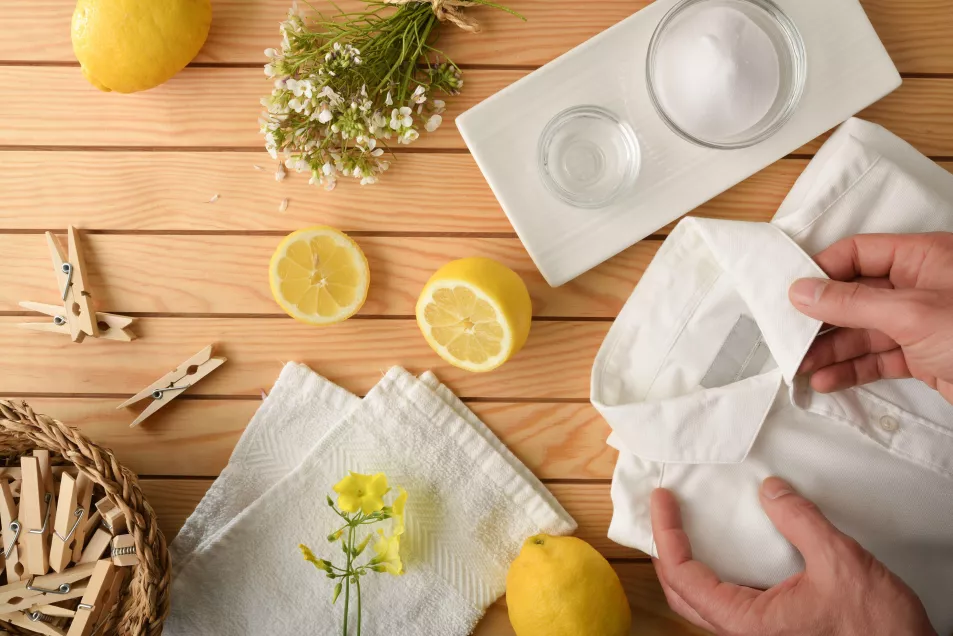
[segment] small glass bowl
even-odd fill
[[[606,109],[589,105],[570,108],[560,113],[551,120],[542,133],[538,147],[538,165],[544,185],[556,196],[575,207],[589,209],[603,208],[609,205],[633,185],[640,169],[640,149],[636,135],[630,126]]]
[[[717,149],[738,149],[752,146],[770,137],[783,127],[796,111],[804,91],[807,74],[807,55],[804,42],[796,26],[779,7],[769,0],[682,0],[665,15],[657,27],[650,42],[647,60],[647,87],[652,103],[661,118],[671,130],[686,140],[701,146]],[[659,93],[656,72],[658,50],[673,25],[691,16],[692,12],[713,6],[731,8],[741,12],[756,23],[770,38],[778,55],[780,67],[780,81],[778,94],[772,106],[760,121],[746,130],[726,138],[702,138],[692,134],[678,125],[669,114]]]

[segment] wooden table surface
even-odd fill
[[[283,361],[299,360],[355,393],[364,394],[392,364],[418,372],[432,368],[550,488],[580,524],[579,534],[610,558],[628,589],[638,634],[698,634],[668,610],[647,557],[605,539],[611,512],[609,489],[615,454],[605,443],[609,428],[588,403],[590,364],[611,323],[667,233],[669,227],[560,289],[549,288],[535,269],[454,128],[453,116],[647,4],[644,0],[510,0],[504,3],[528,16],[526,24],[498,12],[475,10],[486,31],[472,36],[445,27],[442,45],[465,70],[466,89],[451,101],[445,125],[404,152],[381,185],[363,188],[347,183],[329,195],[295,174],[280,184],[253,165],[271,166],[258,131],[259,98],[270,89],[262,73],[262,50],[279,42],[277,27],[291,0],[215,0],[210,39],[194,63],[163,87],[131,96],[99,93],[82,78],[70,46],[71,0],[2,0],[0,8],[0,396],[26,399],[35,409],[75,425],[137,472],[170,540],[221,469]],[[472,255],[492,256],[516,269],[530,286],[536,318],[527,348],[496,373],[473,376],[444,364],[425,344],[413,320],[414,299],[431,273],[449,259]],[[866,10],[905,78],[903,87],[862,115],[896,132],[949,169],[953,168],[953,0],[862,0]],[[307,327],[285,317],[271,299],[266,275],[269,256],[284,233],[314,224],[330,224],[353,234],[369,257],[373,280],[368,300],[359,317],[329,329]],[[96,341],[75,345],[68,338],[20,331],[19,300],[56,301],[56,288],[42,231],[64,232],[71,223],[87,230],[87,260],[99,310],[135,315],[140,339],[132,344]],[[697,210],[697,215],[767,221],[821,142],[817,140]],[[126,427],[133,416],[114,407],[212,341],[229,363],[137,430]],[[481,636],[512,635],[503,605],[494,606],[477,632]],[[283,198],[291,200],[286,213],[276,212]]]

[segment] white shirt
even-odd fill
[[[855,119],[843,125],[811,162],[770,224],[688,218],[679,224],[660,250],[612,328],[597,357],[592,375],[592,401],[614,430],[609,443],[620,451],[612,486],[614,513],[608,536],[616,542],[656,555],[650,520],[649,495],[656,486],[672,489],[682,503],[684,520],[696,556],[728,581],[765,589],[802,570],[800,554],[776,531],[759,504],[758,491],[763,478],[777,474],[816,503],[836,526],[859,541],[916,591],[940,633],[953,631],[953,407],[925,385],[915,380],[886,381],[830,395],[817,394],[795,374],[822,324],[795,311],[786,294],[796,278],[825,276],[810,257],[843,237],[861,233],[953,231],[953,176],[881,127]]]

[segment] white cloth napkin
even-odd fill
[[[526,538],[536,533],[569,534],[577,526],[552,495],[454,395],[429,373],[418,379],[402,369],[393,368],[363,401],[300,365],[289,364],[236,448],[230,462],[171,546],[174,569],[171,613],[164,632],[171,636],[340,634],[343,607],[330,605],[331,582],[301,558],[296,544],[308,543],[320,556],[340,562],[340,549],[324,539],[339,520],[324,501],[332,486],[349,471],[367,473],[386,472],[391,485],[401,485],[409,492],[406,533],[401,551],[407,573],[401,578],[379,573],[363,578],[363,634],[468,635],[489,605],[503,594],[507,568]]]

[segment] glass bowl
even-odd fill
[[[608,110],[599,107],[586,105],[570,108],[556,115],[547,125],[540,138],[538,148],[538,165],[544,185],[557,197],[577,208],[595,209],[608,206],[633,185],[640,169],[640,151],[637,138],[631,127]]]
[[[803,94],[807,75],[807,56],[803,39],[793,22],[771,0],[682,0],[665,15],[656,29],[650,42],[646,68],[648,93],[657,112],[669,128],[684,139],[701,146],[718,149],[734,149],[750,147],[768,138],[782,128],[795,112]],[[778,58],[779,82],[777,95],[761,119],[743,130],[717,134],[696,129],[687,120],[679,121],[665,90],[666,81],[659,69],[659,52],[668,37],[702,12],[715,7],[731,9],[742,13],[761,29],[771,42]]]

